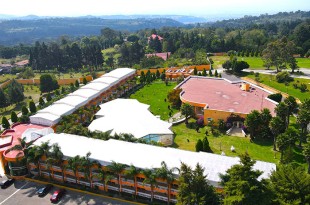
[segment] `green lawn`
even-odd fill
[[[262,57],[238,57],[238,60],[242,60],[248,62],[249,66],[250,64],[250,69],[266,69],[266,67],[262,64],[264,64],[261,58]],[[227,56],[213,56],[209,58],[212,58],[214,62],[214,68],[221,68],[223,63],[227,60],[229,60],[229,57]],[[301,68],[310,68],[310,58],[297,58],[298,66]],[[275,69],[273,68],[272,68],[270,69]]]
[[[176,82],[169,82],[169,86],[166,86],[164,82],[158,80],[149,85],[146,85],[135,93],[130,96],[131,99],[137,99],[139,102],[144,103],[150,105],[150,111],[155,115],[160,115],[161,119],[165,120],[169,119],[169,114],[170,110],[168,108],[169,103],[167,100],[167,95],[169,91],[173,89],[176,85]],[[172,115],[178,111],[176,110],[172,109]]]
[[[211,149],[215,154],[221,154],[222,150],[227,156],[237,156],[247,151],[253,159],[265,161],[275,163],[279,163],[280,157],[280,152],[274,152],[272,140],[257,140],[251,143],[249,138],[245,138],[233,136],[229,136],[221,134],[217,136],[213,136],[210,131],[210,127],[205,127],[200,129],[198,134],[195,129],[191,129],[187,127],[184,123],[171,127],[176,135],[174,142],[175,142],[174,147],[185,150],[195,151],[195,145],[198,139],[202,140],[205,136],[205,132],[206,128],[209,132],[208,139]],[[304,157],[301,153],[300,149],[294,147],[293,152],[293,162],[300,165],[305,166],[306,162]],[[230,147],[234,146],[236,152],[231,152]],[[190,120],[189,123],[195,123],[195,120]]]
[[[259,74],[260,80],[260,82],[264,84],[274,88],[280,91],[284,92],[301,100],[301,101],[305,99],[310,97],[310,81],[309,79],[295,78],[294,81],[289,83],[287,87],[284,83],[278,83],[276,80],[275,76],[271,75],[263,74]],[[295,89],[293,86],[294,83],[298,84],[305,83],[307,86],[309,91],[305,92],[301,92],[299,89]],[[246,76],[248,77],[255,80],[255,76],[251,74],[250,74]]]

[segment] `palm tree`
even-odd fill
[[[64,156],[59,145],[56,143],[54,143],[51,148],[50,157],[52,160],[53,164],[54,164],[58,165],[61,169],[62,173],[62,179],[64,183],[64,168],[63,161],[64,163],[63,156]]]
[[[37,154],[38,146],[31,146],[29,149],[26,160],[27,163],[28,173],[30,172],[30,168],[29,165],[30,163],[34,163],[37,167],[39,171],[40,169],[39,164],[38,162],[40,158],[41,157]],[[37,172],[40,173],[40,171]]]
[[[178,171],[179,173],[179,169],[176,167],[171,168],[169,169],[167,165],[163,160],[161,163],[161,167],[156,170],[157,174],[158,177],[165,180],[167,184],[168,204],[170,203],[170,198],[171,186],[173,182],[174,182],[176,178],[174,174],[174,172]]]
[[[103,183],[104,187],[104,191],[108,192],[107,191],[107,184],[112,178],[113,180],[113,176],[108,174],[106,173],[108,172],[106,172],[100,168],[99,170],[98,168],[98,171],[99,173],[95,175],[92,175],[92,178],[96,177],[100,179]]]
[[[89,180],[90,184],[90,187],[92,187],[92,183],[91,168],[94,166],[99,164],[99,162],[95,161],[91,161],[90,158],[91,153],[89,151],[85,156],[81,158],[81,165],[84,169],[84,174],[85,178]]]
[[[119,175],[118,176],[119,192],[120,195],[121,193],[121,188],[122,190],[121,181],[121,175],[124,170],[127,166],[123,164],[115,162],[116,161],[112,161],[112,163],[111,164],[107,166],[109,170],[115,174]]]
[[[136,168],[136,167],[132,165],[125,171],[125,175],[129,177],[129,178],[133,178],[134,180],[135,194],[135,198],[137,195],[137,176],[140,172],[140,169]]]
[[[49,145],[49,141],[45,142],[42,142],[40,146],[38,148],[38,154],[40,157],[40,159],[43,155],[44,156],[46,157],[47,169],[49,173],[49,177],[51,174],[49,169],[50,163],[50,159],[48,159],[49,157],[50,150],[51,146]]]
[[[68,162],[68,166],[66,166],[74,172],[74,173],[76,184],[78,184],[77,175],[79,165],[80,167],[81,157],[78,155],[74,157],[69,159]]]
[[[150,184],[151,188],[151,202],[153,202],[154,194],[154,189],[157,183],[156,179],[157,177],[156,170],[152,169],[146,169],[142,170],[142,174],[145,176],[145,180],[144,178],[143,184],[146,184],[144,183]]]

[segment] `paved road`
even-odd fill
[[[50,199],[52,193],[58,187],[55,187],[45,196],[41,198],[35,194],[38,188],[44,186],[33,182],[25,181],[16,181],[15,183],[6,189],[0,189],[0,205],[40,205],[51,204]],[[57,204],[76,205],[93,205],[97,204],[104,205],[129,205],[133,203],[128,203],[115,200],[108,199],[87,194],[72,191],[68,190],[66,194]]]

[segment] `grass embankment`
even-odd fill
[[[167,95],[169,91],[170,91],[177,85],[176,82],[169,82],[168,86],[166,86],[165,82],[163,82],[158,80],[149,85],[146,85],[135,93],[130,96],[131,99],[136,99],[140,102],[143,103],[150,105],[150,111],[155,115],[160,115],[161,119],[163,120],[167,120],[170,118],[169,113],[172,112],[172,115],[178,111],[174,109],[169,110],[168,107],[170,104],[167,99]]]
[[[264,63],[261,57],[238,57],[238,60],[242,60],[248,62],[248,63],[250,66],[249,70],[250,69],[254,69],[252,70],[259,69],[266,69],[266,66],[265,68]],[[212,58],[214,62],[213,68],[221,68],[223,63],[227,60],[229,60],[229,56],[213,56],[209,58]],[[298,66],[301,68],[310,68],[310,58],[296,58]],[[271,67],[271,69],[276,69],[272,67]]]
[[[280,91],[288,94],[292,96],[301,100],[302,101],[308,98],[310,98],[310,80],[308,79],[298,78],[294,78],[294,81],[286,85],[283,83],[279,83],[276,81],[276,77],[273,75],[263,74],[259,74],[260,83],[262,83],[266,85],[276,89]],[[295,87],[292,85],[296,83],[298,85],[300,85],[302,83],[306,84],[308,88],[308,91],[306,92],[301,92],[300,89],[293,88]],[[255,76],[252,74],[247,74],[246,77],[248,77],[254,80],[255,80]]]

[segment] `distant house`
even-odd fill
[[[17,62],[13,65],[16,67],[24,67],[28,65],[29,64],[29,60],[25,60]]]
[[[158,53],[146,54],[144,55],[148,58],[154,56],[160,57],[161,58],[165,61],[170,57],[171,53],[172,52],[166,52],[162,53]]]
[[[156,34],[152,34],[149,38],[148,36],[148,42],[149,42],[151,38],[152,40],[156,39],[157,36],[159,40],[159,41],[163,41],[163,37],[160,36]]]
[[[13,66],[10,64],[0,64],[0,72],[3,73],[9,73],[11,70]]]

